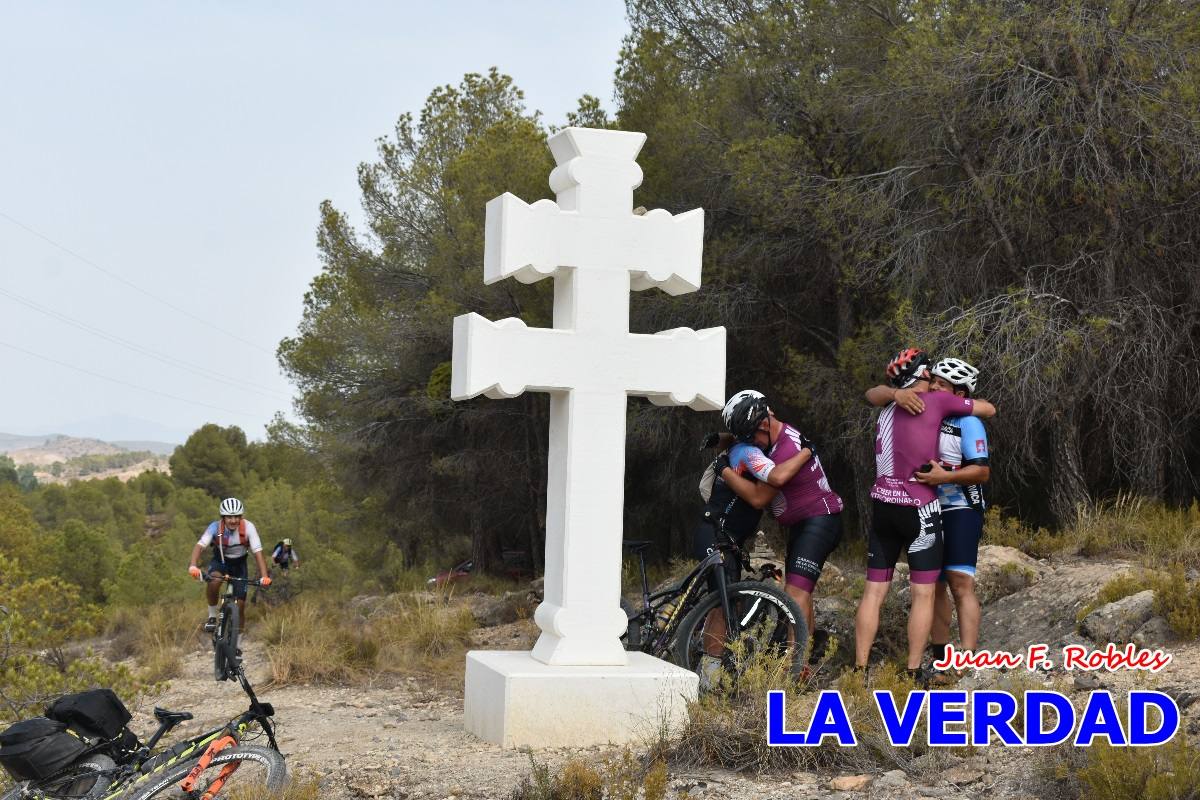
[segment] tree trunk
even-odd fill
[[[1073,410],[1054,412],[1054,428],[1052,435],[1053,468],[1050,473],[1050,510],[1059,526],[1065,526],[1074,522],[1080,509],[1088,508],[1091,502],[1082,468],[1082,459],[1079,440],[1079,423]]]

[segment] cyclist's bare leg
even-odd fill
[[[929,637],[934,615],[934,591],[937,583],[910,583],[911,606],[908,623],[908,669],[912,670],[920,667]]]
[[[930,641],[938,645],[950,642],[950,632],[953,609],[948,588],[945,581],[939,579],[935,593],[935,614],[931,631]]]
[[[975,593],[975,581],[973,576],[964,573],[948,571],[950,592],[953,594],[958,613],[962,649],[974,651],[978,646],[978,638],[981,614],[979,601]]]
[[[706,618],[702,638],[704,652],[708,655],[718,658],[722,656],[727,630],[726,620],[722,609],[719,605],[710,611]]]
[[[245,605],[247,600],[243,597],[236,600],[239,610],[239,634],[244,632],[246,617]]]
[[[217,606],[219,603],[219,593],[223,583],[219,580],[224,577],[223,573],[215,570],[209,572],[209,577],[217,579],[209,581],[206,586],[206,598],[209,606]]]
[[[810,640],[815,630],[815,614],[812,596],[812,592],[790,583],[786,585],[786,590],[789,595],[800,607],[806,621]]]
[[[890,586],[890,581],[884,582],[867,580],[865,584],[863,596],[856,611],[855,624],[855,666],[863,667],[867,665],[871,648],[877,633],[881,608],[887,596]]]

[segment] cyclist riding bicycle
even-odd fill
[[[964,416],[990,418],[996,411],[990,403],[941,392],[930,393],[930,358],[922,350],[911,348],[899,352],[886,366],[890,386],[877,386],[865,393],[870,403],[885,406],[876,420],[876,480],[871,490],[872,520],[869,534],[866,585],[855,618],[855,670],[865,671],[878,628],[880,611],[885,601],[901,550],[906,550],[910,571],[911,605],[908,626],[908,672],[919,684],[928,682],[920,667],[933,622],[935,585],[942,571],[944,542],[941,513],[936,490],[918,479],[937,458],[940,432],[943,419]],[[896,412],[899,405],[909,413]]]
[[[759,392],[744,392],[734,397],[726,407],[727,425],[739,440],[729,453],[730,466],[722,470],[723,477],[737,494],[757,509],[770,505],[772,514],[787,532],[786,590],[804,612],[810,637],[815,630],[815,617],[812,596],[826,561],[841,540],[843,500],[831,487],[813,444],[794,427],[776,418]]]
[[[299,570],[300,566],[300,559],[297,552],[294,548],[290,538],[286,538],[277,543],[272,553],[272,561],[282,569],[286,571],[292,566]]]
[[[248,577],[247,556],[250,551],[254,554],[262,586],[268,586],[271,581],[262,552],[262,546],[256,526],[244,517],[244,507],[239,499],[231,497],[223,500],[219,506],[220,519],[209,524],[193,549],[188,569],[189,574],[197,580],[203,580],[203,575],[197,564],[205,548],[212,544],[213,554],[208,571],[209,577],[219,579],[225,576],[244,579]],[[203,629],[209,633],[216,628],[221,580],[210,580],[206,588],[208,616]],[[243,628],[245,618],[246,580],[233,582],[233,592],[238,604]]]

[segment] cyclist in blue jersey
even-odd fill
[[[982,421],[975,417],[956,417],[943,420],[940,433],[938,459],[931,463],[931,470],[916,475],[918,481],[936,488],[943,522],[944,542],[943,568],[935,596],[935,615],[931,633],[932,650],[936,659],[941,659],[950,637],[951,607],[950,594],[957,612],[962,650],[977,650],[981,613],[975,590],[975,576],[985,508],[983,486],[990,478],[989,452],[987,437]],[[977,386],[979,370],[958,358],[946,358],[937,362],[932,369],[931,391],[949,392],[961,397],[971,397]]]

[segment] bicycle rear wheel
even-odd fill
[[[61,798],[65,800],[91,800],[102,797],[112,782],[115,763],[112,758],[98,753],[83,757],[56,775],[41,782],[22,782],[0,796],[0,800],[18,800],[25,797]]]
[[[218,623],[217,635],[214,644],[214,674],[215,680],[220,681],[231,679],[237,674],[237,649],[240,625],[240,610],[235,600],[227,604],[222,611]]]
[[[252,745],[241,745],[218,752],[199,776],[192,793],[184,792],[179,785],[198,764],[199,759],[192,759],[171,769],[154,779],[153,785],[131,794],[132,800],[148,800],[152,798],[176,799],[181,800],[199,797],[224,775],[227,767],[236,764],[236,770],[228,774],[215,796],[219,797],[256,796],[260,790],[277,791],[284,788],[287,780],[286,765],[282,755],[273,749]]]
[[[764,581],[741,581],[727,587],[732,613],[737,620],[740,633],[735,642],[726,641],[724,663],[738,673],[749,659],[762,653],[774,656],[787,656],[790,660],[790,674],[799,677],[805,666],[809,632],[801,609],[785,591]],[[721,607],[718,593],[710,592],[705,594],[681,622],[674,644],[674,663],[696,672],[704,653],[704,624],[710,612]]]

